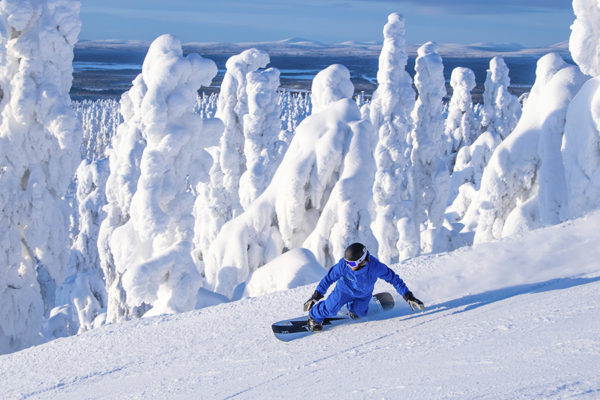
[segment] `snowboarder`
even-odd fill
[[[322,331],[322,322],[326,318],[335,316],[343,305],[347,305],[351,319],[363,317],[367,314],[369,301],[371,300],[376,280],[381,278],[393,285],[398,292],[408,303],[413,310],[424,310],[424,304],[413,295],[400,277],[386,265],[370,254],[362,243],[354,243],[346,248],[344,256],[338,263],[332,266],[327,274],[320,282],[311,298],[304,303],[304,311],[309,311],[308,326],[311,331]],[[324,301],[319,302],[324,296],[328,289],[334,282],[338,282],[332,293]]]

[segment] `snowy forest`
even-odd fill
[[[414,78],[408,73],[404,17],[393,12],[383,27],[376,89],[370,99],[356,94],[347,67],[336,63],[315,75],[310,93],[280,90],[280,73],[263,50],[251,48],[229,58],[219,94],[203,94],[217,73],[216,62],[197,53],[184,54],[180,40],[166,33],[151,43],[140,73],[119,100],[71,101],[69,93],[73,77],[73,49],[80,33],[79,0],[7,0],[0,3],[0,218],[3,229],[0,244],[0,355],[60,337],[77,334],[110,323],[167,313],[178,313],[315,282],[340,258],[347,244],[360,240],[383,262],[392,265],[423,254],[446,252],[566,221],[600,208],[600,120],[597,95],[600,91],[600,5],[591,0],[573,0],[575,16],[568,48],[576,66],[552,52],[538,59],[535,82],[529,93],[518,98],[509,92],[509,69],[501,56],[490,59],[482,105],[473,103],[474,72],[462,66],[450,72],[451,100],[447,101],[444,62],[434,41],[418,48]]]

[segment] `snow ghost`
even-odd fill
[[[569,41],[569,49],[574,60],[580,68],[583,73],[590,75],[594,77],[600,75],[600,3],[596,0],[573,0],[573,8],[576,18],[571,27],[572,32]]]
[[[453,93],[448,110],[448,116],[445,123],[445,128],[446,134],[451,142],[451,153],[456,153],[462,146],[468,146],[475,141],[481,132],[480,124],[474,116],[471,92],[476,85],[474,72],[468,68],[458,67],[452,71],[450,82],[453,89]]]
[[[263,97],[272,102],[274,89],[279,83],[278,72],[271,71],[262,75],[252,75],[260,68],[264,68],[270,61],[268,53],[255,49],[249,49],[229,58],[226,63],[227,72],[225,74],[218,97],[216,115],[224,124],[224,129],[217,147],[210,149],[214,161],[209,172],[210,180],[206,184],[199,183],[198,194],[194,207],[195,225],[194,256],[198,263],[202,265],[209,247],[225,222],[240,214],[243,210],[240,194],[240,179],[247,167],[245,151],[245,135],[254,138],[259,135],[260,127],[253,123],[261,120],[260,111],[255,107],[256,103],[251,104],[254,116],[250,116],[249,127],[244,127],[249,111],[248,88],[254,96],[258,90],[268,93]],[[255,187],[241,190],[245,206],[264,188],[263,183],[254,179]],[[253,148],[251,139],[249,155],[251,166],[259,168],[255,154],[257,150]],[[265,112],[265,125],[272,129],[272,107],[264,105],[270,110]],[[265,84],[259,89],[252,83],[255,79]],[[248,80],[249,75],[254,77],[249,84]],[[244,180],[252,178],[247,175]],[[250,101],[254,102],[255,96]]]
[[[22,0],[0,2],[0,223],[3,229],[0,244],[0,353],[16,350],[39,342],[41,324],[55,304],[55,289],[64,279],[68,262],[69,235],[69,207],[64,197],[80,160],[81,127],[72,108],[69,93],[72,82],[73,49],[81,27],[79,16],[80,2],[76,0]]]
[[[435,247],[435,237],[440,231],[449,188],[449,173],[445,155],[448,154],[448,143],[445,139],[444,124],[442,113],[443,99],[446,94],[445,82],[442,59],[438,52],[438,44],[431,42],[427,42],[418,49],[417,58],[415,62],[415,85],[419,95],[411,115],[414,122],[414,127],[412,133],[412,150],[411,154],[412,176],[413,222],[420,233],[420,250],[424,252],[438,251]]]
[[[515,127],[521,115],[521,107],[518,98],[507,91],[510,84],[509,70],[504,60],[500,57],[495,57],[490,60],[490,67],[487,72],[486,80],[484,84],[483,105],[483,117],[482,124],[485,130],[490,132],[494,135],[498,135],[502,139],[506,138],[512,131]]]
[[[370,119],[378,136],[375,151],[376,173],[373,187],[376,217],[372,227],[379,243],[378,257],[388,264],[418,254],[417,230],[411,216],[410,195],[408,177],[410,166],[410,132],[412,128],[412,120],[410,114],[415,104],[415,92],[412,86],[412,79],[405,69],[408,58],[406,53],[404,19],[400,14],[395,13],[388,15],[388,21],[384,28],[384,42],[379,59],[379,67],[377,75],[378,86],[369,105]]]
[[[225,224],[217,237],[212,243],[207,254],[205,270],[208,288],[231,298],[236,286],[245,281],[252,272],[289,249],[308,247],[315,255],[318,261],[324,264],[329,262],[335,254],[340,254],[347,244],[340,241],[362,241],[375,249],[377,244],[370,230],[369,208],[371,199],[370,190],[372,182],[374,165],[370,149],[373,134],[370,122],[362,120],[358,106],[351,99],[353,88],[348,69],[341,65],[333,65],[318,73],[313,82],[312,93],[314,113],[299,125],[287,151],[270,184],[245,212]]]
[[[593,210],[600,208],[600,77],[596,77],[587,82],[575,97],[569,106],[566,119],[565,132],[562,144],[562,153],[567,185],[568,209],[564,211],[563,219],[580,217]]]
[[[528,100],[524,107],[522,116],[514,131],[497,147],[484,172],[478,197],[471,205],[465,217],[465,225],[472,228],[476,225],[474,243],[484,242],[546,225],[560,223],[561,211],[566,205],[566,184],[561,149],[561,145],[568,105],[587,79],[576,66],[566,64],[558,54],[550,53],[538,60],[536,72],[536,80]]]
[[[144,61],[141,75],[135,80],[142,81],[145,89],[132,98],[141,111],[137,128],[145,143],[139,163],[139,176],[136,190],[131,199],[128,221],[114,230],[110,239],[110,244],[118,277],[122,286],[121,299],[114,299],[113,305],[128,310],[137,309],[138,316],[180,312],[193,309],[196,304],[198,291],[202,284],[202,278],[191,257],[194,222],[192,211],[194,198],[189,188],[196,186],[198,181],[208,181],[208,171],[213,158],[203,149],[217,143],[220,124],[205,121],[192,111],[198,88],[209,85],[217,71],[215,63],[194,53],[184,56],[179,40],[171,35],[162,35],[153,42]]]
[[[264,190],[272,177],[275,168],[279,134],[281,130],[280,108],[278,102],[279,97],[277,91],[280,83],[279,79],[280,71],[274,68],[264,70],[254,71],[247,74],[248,114],[244,115],[244,134],[245,138],[244,149],[246,164],[246,171],[241,175],[239,193],[241,205],[246,209]]]

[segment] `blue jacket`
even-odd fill
[[[364,298],[372,296],[375,283],[379,277],[392,285],[398,292],[402,296],[409,291],[402,279],[386,265],[373,256],[369,254],[369,260],[364,267],[356,271],[352,271],[347,265],[343,258],[338,261],[338,263],[332,266],[326,276],[322,279],[317,287],[317,291],[323,295],[325,295],[330,286],[335,282],[338,282],[336,287],[355,298]]]

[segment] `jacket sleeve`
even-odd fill
[[[316,290],[324,296],[327,292],[329,287],[341,277],[341,273],[340,262],[331,267],[327,274],[323,277],[318,286]]]
[[[409,290],[408,288],[401,278],[392,270],[386,265],[380,262],[380,273],[379,277],[392,285],[397,291],[400,295],[404,296]]]

